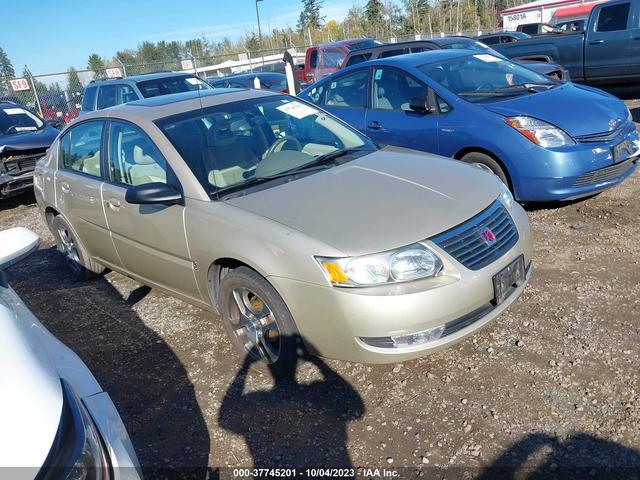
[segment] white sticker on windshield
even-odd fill
[[[26,126],[20,127],[17,126],[13,128],[16,132],[27,131],[36,131],[37,129],[37,127],[30,126]]]
[[[502,61],[501,59],[492,55],[486,54],[475,54],[474,57],[485,62],[491,63],[492,62],[498,62]]]
[[[317,110],[311,107],[301,103],[295,102],[291,102],[278,106],[277,109],[281,111],[298,119],[304,118],[307,116],[312,115],[317,113]]]
[[[25,114],[26,112],[21,108],[8,108],[2,110],[8,115]]]

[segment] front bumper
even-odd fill
[[[515,186],[515,196],[520,201],[550,201],[571,200],[597,194],[622,182],[635,171],[640,150],[640,141],[634,125],[630,124],[617,137],[609,141],[600,143],[588,142],[553,150],[536,147],[534,152],[519,160],[528,167]],[[626,158],[614,162],[612,148],[626,139],[636,150]]]
[[[411,334],[459,320],[487,306],[494,298],[492,277],[522,254],[526,266],[530,266],[532,255],[531,237],[526,212],[517,204],[510,212],[519,234],[518,242],[500,258],[483,268],[475,271],[467,269],[434,244],[428,245],[440,255],[447,273],[440,277],[394,285],[351,289],[317,285],[280,277],[268,277],[284,299],[308,348],[313,352],[325,357],[367,363],[388,363],[413,359],[446,347],[468,336],[495,318],[519,297],[531,275],[531,268],[528,268],[525,282],[512,292],[506,300],[445,337],[425,344],[394,348],[375,347],[364,342],[362,338],[380,337]]]

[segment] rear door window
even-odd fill
[[[395,50],[390,50],[384,51],[381,53],[380,58],[386,58],[401,55],[405,53],[406,53],[404,49],[393,49]]]
[[[369,60],[372,54],[373,53],[369,52],[367,53],[363,53],[350,56],[346,66],[356,65],[357,64],[362,63]]]
[[[313,50],[310,55],[310,68],[317,68],[318,60],[318,50],[316,49],[317,50]]]
[[[627,3],[609,6],[602,8],[598,16],[596,28],[596,32],[603,32],[625,30],[627,27],[627,23],[631,4]]]
[[[139,100],[139,96],[137,94],[131,86],[126,84],[121,84],[117,86],[117,96],[116,100],[117,104],[121,104]]]
[[[92,176],[97,178],[101,177],[101,160],[102,138],[104,127],[104,121],[100,120],[94,120],[81,123],[72,128],[64,135],[60,141],[60,159],[62,168]]]
[[[84,92],[81,109],[84,111],[93,111],[95,108],[95,104],[97,89],[96,85],[91,87],[87,87]]]
[[[365,108],[366,96],[369,69],[363,68],[346,74],[334,79],[329,82],[326,95],[326,106],[339,107]]]
[[[117,85],[112,84],[101,86],[99,91],[98,98],[97,108],[102,109],[110,107],[116,105],[116,91]]]

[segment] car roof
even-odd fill
[[[267,90],[261,90],[230,88],[218,88],[207,90],[185,92],[152,97],[87,113],[82,116],[82,120],[94,119],[117,118],[134,121],[150,121],[174,115],[199,109],[238,101],[275,95],[285,95]]]
[[[249,72],[243,73],[233,74],[221,77],[209,78],[208,81],[212,82],[220,80],[229,79],[243,79],[248,78],[278,76],[286,78],[286,75],[280,72]]]
[[[433,50],[425,52],[416,53],[401,55],[364,62],[348,68],[353,69],[371,64],[376,65],[388,65],[404,67],[414,67],[434,62],[481,53],[475,50],[461,49],[442,49],[438,50]]]
[[[317,45],[315,48],[323,48],[339,46],[345,46],[369,40],[376,40],[368,37],[361,37],[363,38],[349,39],[332,42]]]
[[[156,79],[177,77],[188,76],[194,76],[193,72],[156,72],[152,73],[135,75],[119,78],[121,77],[109,79],[98,80],[91,82],[91,85],[106,83],[116,82],[137,82]]]

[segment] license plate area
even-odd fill
[[[493,276],[494,296],[494,304],[497,305],[501,304],[515,289],[523,284],[525,280],[524,256],[522,254],[499,272]]]
[[[612,154],[613,162],[616,163],[623,161],[627,159],[632,155],[634,151],[634,146],[629,140],[625,140],[612,147]]]

